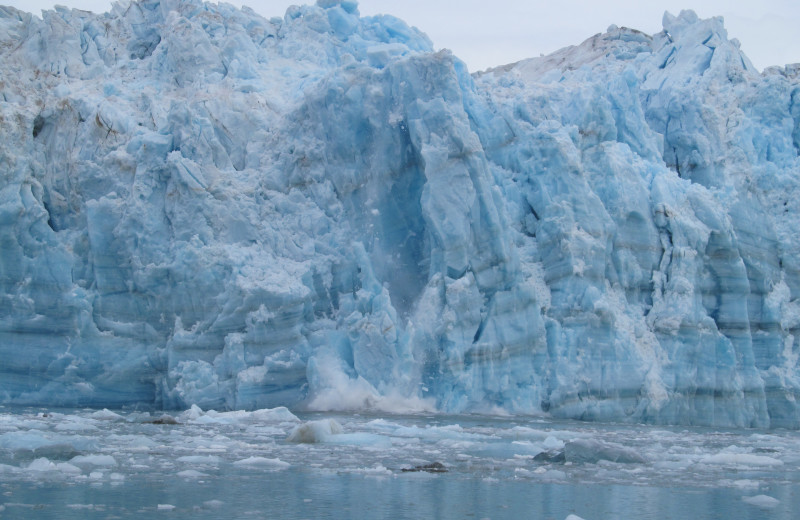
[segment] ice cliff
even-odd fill
[[[59,7],[38,17],[0,6],[0,400],[6,404],[169,408],[197,406],[221,409],[271,407],[549,413],[556,417],[679,424],[800,428],[800,66],[756,71],[717,18],[702,20],[689,11],[663,17],[664,30],[653,36],[614,26],[573,48],[473,75],[448,51],[435,52],[427,36],[390,16],[360,17],[355,1],[318,0],[315,6],[290,7],[284,18],[264,19],[250,10],[186,0],[119,1],[103,15]]]

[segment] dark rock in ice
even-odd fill
[[[163,414],[165,415],[147,420],[143,421],[148,424],[167,425],[175,425],[179,424],[177,420],[173,417],[167,414]]]
[[[574,463],[586,463],[593,464],[603,460],[620,463],[646,463],[646,459],[634,450],[618,445],[587,439],[579,439],[565,443],[564,456],[566,461]]]
[[[536,455],[533,459],[535,462],[546,463],[564,463],[566,460],[565,453],[562,449],[561,451],[548,451],[542,452]]]
[[[415,466],[412,468],[402,468],[401,471],[404,472],[418,472],[439,473],[443,473],[448,472],[447,468],[443,464],[439,462],[434,462],[429,464]]]

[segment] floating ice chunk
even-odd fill
[[[46,458],[38,458],[33,461],[28,465],[27,469],[31,471],[43,472],[44,471],[56,471],[56,465],[52,462]]]
[[[673,460],[659,461],[654,463],[653,467],[660,469],[672,471],[676,471],[685,469],[692,465],[692,460],[688,459],[681,460]]]
[[[55,463],[46,458],[42,457],[43,458],[38,458],[31,462],[27,467],[28,471],[40,472],[58,472],[70,475],[81,474],[81,469],[74,465],[67,463]]]
[[[366,423],[366,426],[376,429],[381,430],[396,430],[402,427],[399,423],[389,421],[381,418],[372,420]]]
[[[551,470],[547,470],[542,474],[541,478],[552,481],[562,481],[567,480],[567,475],[564,471],[552,469]]]
[[[535,473],[531,471],[524,468],[516,468],[515,467],[514,472],[515,477],[525,477],[529,478],[534,476],[536,474]]]
[[[65,462],[57,463],[56,466],[57,470],[63,473],[72,474],[80,474],[82,470],[78,467],[72,464]]]
[[[192,455],[190,456],[183,456],[176,459],[179,462],[194,464],[199,464],[214,465],[219,463],[221,459],[217,456],[213,455]]]
[[[177,473],[177,476],[188,479],[194,479],[206,477],[208,476],[208,474],[195,470],[185,470]]]
[[[386,436],[362,432],[355,433],[344,433],[332,435],[326,438],[323,442],[334,444],[343,445],[360,446],[376,448],[377,447],[388,448],[392,446],[392,440]]]
[[[578,516],[574,514],[570,514],[564,519],[567,520],[584,520],[583,518]]]
[[[158,504],[157,506],[157,510],[162,511],[171,511],[177,508],[175,507],[177,506],[170,504]]]
[[[56,434],[47,434],[36,431],[15,431],[0,435],[0,448],[15,452],[31,452],[36,456],[46,456],[50,458],[59,458],[63,459],[95,448],[96,441],[87,437]]]
[[[353,473],[357,473],[375,477],[379,477],[392,476],[393,472],[387,468],[380,464],[376,464],[374,467],[368,468],[359,468],[352,470]]]
[[[558,450],[564,448],[565,443],[563,441],[552,436],[548,436],[542,443],[542,448],[547,451]]]
[[[181,414],[181,418],[186,421],[194,421],[206,414],[200,407],[193,403],[190,408]]]
[[[20,472],[18,467],[5,464],[0,464],[0,475],[7,474],[12,474]]]
[[[528,458],[533,457],[541,453],[542,449],[539,444],[528,441],[513,441],[510,443],[490,443],[478,451],[482,455],[489,456],[495,458]],[[458,441],[466,447],[470,445],[462,441]]]
[[[465,431],[459,424],[445,426],[431,426],[422,428],[417,426],[400,427],[393,434],[401,437],[414,437],[426,439],[476,440],[487,440],[488,436],[478,433],[473,433]]]
[[[282,406],[270,409],[261,409],[249,412],[249,419],[255,422],[298,422],[301,420],[287,408]]]
[[[105,409],[94,412],[90,415],[91,418],[97,420],[116,421],[120,421],[125,420],[123,416],[114,412],[104,408]]]
[[[199,424],[243,424],[284,423],[299,422],[300,420],[285,407],[278,407],[271,409],[261,409],[248,412],[249,411],[240,410],[225,412],[218,412],[214,410],[210,410],[206,412],[196,405],[192,405],[190,409],[182,413],[179,417],[182,421]]]
[[[69,462],[78,466],[112,467],[117,465],[117,462],[115,458],[109,455],[95,454],[90,455],[80,455],[72,458]]]
[[[596,463],[601,460],[622,463],[646,463],[645,458],[637,452],[629,448],[622,446],[590,439],[579,439],[566,443],[564,448],[565,458],[567,462],[578,463]]]
[[[324,442],[330,439],[334,435],[342,434],[343,430],[340,424],[336,421],[332,419],[322,419],[324,420],[310,421],[302,424],[295,427],[288,436],[286,440],[289,442],[300,443],[315,443]]]
[[[769,496],[765,495],[758,495],[752,496],[743,497],[743,501],[747,503],[755,506],[761,508],[767,509],[771,509],[777,506],[780,502],[779,500]]]
[[[720,453],[703,457],[700,462],[710,464],[737,466],[767,466],[774,467],[783,465],[782,460],[767,456],[744,453]]]
[[[218,415],[207,414],[201,416],[195,419],[190,422],[197,424],[234,424],[238,422],[235,418],[222,416]]]
[[[91,419],[70,418],[70,420],[56,425],[54,429],[58,431],[63,431],[86,432],[99,430],[93,423]]]
[[[255,456],[236,461],[233,464],[237,466],[248,467],[254,467],[275,470],[281,470],[289,468],[292,465],[277,458],[271,458]]]

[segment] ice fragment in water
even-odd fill
[[[311,421],[304,423],[293,428],[287,438],[287,442],[302,443],[316,443],[328,441],[334,435],[342,434],[343,430],[340,424],[336,421],[332,419],[322,419],[324,420]]]
[[[631,449],[623,446],[590,439],[576,439],[565,444],[564,451],[564,457],[567,462],[586,464],[587,463],[596,463],[602,460],[621,463],[642,463],[647,462],[642,455]]]
[[[743,501],[754,506],[765,509],[771,509],[775,507],[781,502],[773,497],[765,495],[757,495],[755,496],[751,496],[743,497]]]

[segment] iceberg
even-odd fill
[[[11,405],[86,406],[97,408],[251,410],[269,408],[549,414],[555,418],[744,427],[800,427],[800,232],[800,65],[755,70],[719,18],[699,19],[692,11],[664,15],[662,32],[652,36],[619,26],[553,54],[473,74],[447,50],[438,51],[423,33],[392,16],[360,17],[356,1],[319,0],[268,20],[248,9],[189,0],[118,1],[105,15],[58,7],[37,16],[0,6],[0,402]]]

